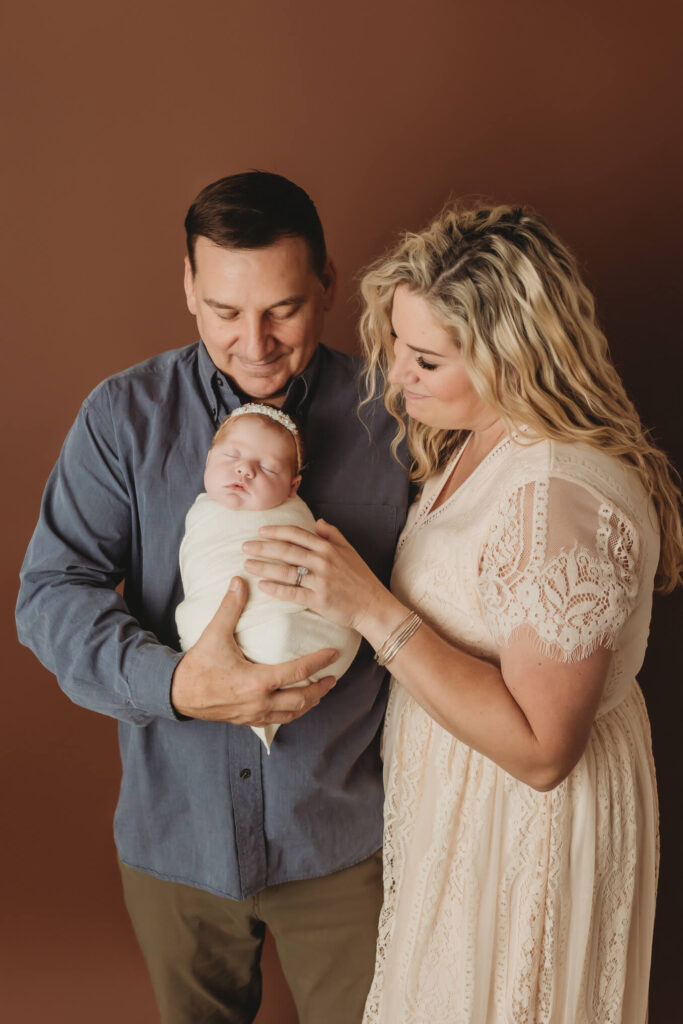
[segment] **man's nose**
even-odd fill
[[[249,362],[259,362],[267,356],[269,348],[269,340],[266,320],[260,316],[256,315],[246,319],[240,351],[240,355]]]

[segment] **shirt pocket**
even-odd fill
[[[363,503],[341,502],[310,501],[309,505],[315,517],[324,519],[339,529],[346,539],[355,549],[372,570],[386,585],[389,581],[397,539],[397,509],[392,505],[376,505]]]

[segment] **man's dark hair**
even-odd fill
[[[283,176],[263,171],[250,171],[223,178],[205,187],[190,206],[185,221],[188,254],[193,274],[196,272],[195,259],[195,240],[202,235],[221,247],[240,249],[257,249],[266,247],[286,237],[302,237],[308,246],[312,269],[321,279],[327,260],[324,233],[315,205],[305,191]]]

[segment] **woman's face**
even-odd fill
[[[402,388],[407,414],[418,421],[437,428],[477,431],[486,429],[499,419],[498,415],[480,399],[466,370],[461,353],[452,333],[439,323],[425,298],[400,284],[394,294],[391,319],[394,336],[394,360],[388,376],[391,383]]]

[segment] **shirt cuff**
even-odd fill
[[[173,673],[183,654],[159,643],[150,641],[139,646],[134,654],[128,680],[131,703],[145,716],[158,717],[178,721],[185,721],[187,717],[178,714],[173,707],[170,696]]]

